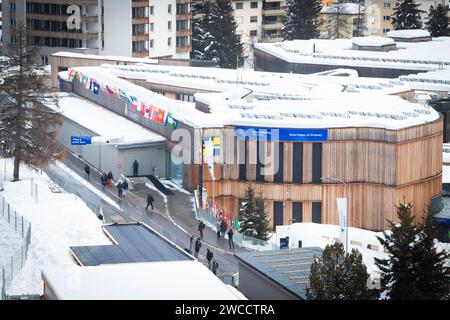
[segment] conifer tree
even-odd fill
[[[402,0],[393,8],[394,12],[392,18],[392,23],[395,30],[416,29],[421,29],[422,27],[421,13],[425,12],[417,8],[421,5],[415,3],[414,0]]]
[[[256,238],[261,240],[266,241],[270,238],[270,222],[268,218],[268,215],[264,200],[262,194],[260,194],[256,197],[255,204],[256,209],[255,216],[255,224]]]
[[[444,250],[438,251],[436,247],[436,240],[438,233],[438,227],[432,221],[430,216],[426,221],[419,226],[419,233],[418,240],[414,249],[415,253],[414,258],[414,268],[416,276],[416,287],[419,293],[418,298],[429,300],[435,300],[450,299],[450,255]]]
[[[449,26],[448,9],[440,4],[438,4],[436,8],[430,5],[430,11],[428,16],[428,20],[426,23],[427,28],[430,33],[432,37],[448,36],[449,32],[448,28]]]
[[[205,60],[205,47],[206,49],[209,34],[206,33],[206,29],[209,17],[210,9],[210,1],[206,0],[201,0],[195,2],[192,7],[192,17],[191,21],[192,37],[192,45],[191,58],[199,60]]]
[[[286,0],[286,15],[283,30],[283,36],[284,40],[305,39],[309,39],[318,38],[319,34],[318,28],[319,24],[318,18],[322,9],[321,0]]]
[[[45,167],[54,160],[64,158],[64,151],[55,139],[59,128],[62,123],[62,114],[42,107],[42,103],[57,105],[58,101],[57,96],[51,93],[46,84],[45,73],[38,60],[37,48],[28,46],[26,42],[26,27],[21,25],[18,29],[16,44],[11,46],[8,51],[8,65],[4,73],[4,78],[0,86],[0,90],[9,95],[12,103],[1,107],[0,118],[0,141],[3,147],[3,151],[14,158],[14,181],[20,181],[20,164],[25,163],[41,168]]]
[[[236,33],[237,25],[234,17],[232,4],[230,0],[217,0],[214,2],[209,2],[209,4],[205,4],[205,13],[200,21],[194,28],[193,42],[194,52],[193,56],[197,59],[217,62],[223,68],[236,68],[242,65],[244,59],[243,54],[243,46],[241,42],[241,37]]]
[[[244,200],[241,204],[240,213],[240,227],[238,231],[242,234],[246,236],[255,237],[257,236],[256,225],[256,205],[255,192],[252,186],[248,186]]]
[[[325,20],[326,29],[329,39],[336,39],[345,38],[349,35],[351,35],[352,29],[351,31],[352,26],[348,22],[348,20],[345,14],[345,5],[347,4],[339,1],[335,1],[330,11],[328,16]]]
[[[375,262],[381,273],[381,291],[386,298],[394,300],[415,299],[420,297],[416,285],[416,281],[414,271],[415,255],[415,251],[414,247],[418,237],[419,229],[413,224],[414,218],[412,214],[412,205],[404,203],[396,206],[399,223],[389,221],[390,228],[390,232],[384,232],[382,237],[378,237],[379,242],[384,246],[389,256],[387,259],[381,259],[375,258]]]
[[[308,300],[367,300],[375,298],[374,292],[367,287],[369,276],[367,269],[363,262],[361,253],[354,249],[349,253],[345,253],[343,243],[337,242],[332,245],[328,245],[324,250],[321,258],[316,257],[314,262],[311,267],[310,279],[310,285],[307,289],[306,293]]]

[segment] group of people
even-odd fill
[[[104,188],[108,187],[107,186],[111,188],[114,184],[114,179],[113,175],[111,171],[110,170],[108,174],[104,173],[101,176],[101,183]]]
[[[207,249],[206,259],[207,259],[208,264],[208,268],[215,274],[217,274],[217,272],[219,265],[215,259],[214,258],[214,253],[209,249]],[[194,244],[194,254],[193,252],[194,257],[198,259],[201,247],[202,247],[201,239],[197,238]],[[192,236],[190,240],[191,242],[189,253],[192,253],[192,248],[193,242],[195,238]]]
[[[224,218],[222,220],[218,222],[217,229],[217,237],[220,238],[225,238],[225,234],[229,235],[228,236],[229,245],[230,251],[234,251],[235,250],[234,241],[234,231],[232,227],[230,225],[229,229],[228,226]],[[200,235],[199,239],[203,240],[204,234],[204,230],[206,226],[204,222],[200,221],[198,226],[198,230]]]

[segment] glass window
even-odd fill
[[[253,9],[258,8],[258,2],[257,1],[253,1],[250,3],[250,7]]]
[[[253,23],[257,23],[258,19],[258,17],[256,16],[251,16],[250,18],[250,22]]]
[[[236,2],[236,10],[244,9],[243,8],[243,2]]]

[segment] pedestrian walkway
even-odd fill
[[[189,245],[191,236],[199,238],[198,223],[196,219],[194,201],[193,195],[173,190],[174,195],[167,195],[157,190],[149,180],[148,186],[142,183],[135,185],[134,191],[129,193],[124,199],[118,199],[117,187],[103,188],[100,182],[101,172],[91,167],[90,177],[88,181],[93,186],[104,193],[120,206],[122,212],[110,212],[109,219],[114,219],[106,222],[143,222],[148,224],[157,230],[166,237],[181,247],[189,249]],[[214,252],[215,258],[219,265],[218,276],[234,274],[238,271],[238,265],[237,261],[234,257],[234,253],[245,252],[248,250],[236,246],[235,252],[230,252],[227,239],[218,239],[215,231],[206,227],[204,234],[201,251],[199,257],[199,261],[207,265],[206,258],[206,249],[208,248]],[[65,165],[81,176],[87,178],[84,173],[84,168],[86,164],[83,160],[68,152],[68,154]],[[149,191],[155,199],[155,210],[145,210],[147,204],[146,200]]]

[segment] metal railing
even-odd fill
[[[31,224],[14,210],[11,207],[9,203],[7,203],[4,197],[0,195],[0,218],[10,225],[12,230],[21,238],[20,248],[16,250],[16,251],[4,265],[0,265],[1,270],[0,277],[0,300],[4,300],[7,299],[7,292],[13,280],[22,269],[26,262],[31,241]]]
[[[262,240],[252,237],[241,234],[235,229],[233,238],[235,243],[239,246],[250,250],[259,251],[269,251],[278,250],[281,248],[274,243]],[[202,208],[199,208],[198,201],[198,191],[195,191],[195,204],[197,219],[207,222],[214,231],[218,232],[218,220],[211,214]]]

